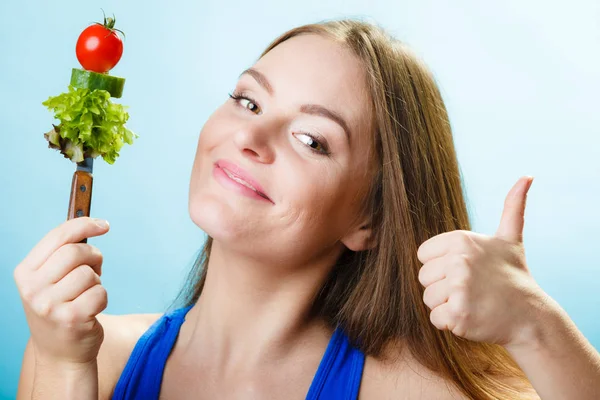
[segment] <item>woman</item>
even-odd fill
[[[523,212],[531,178],[522,178],[508,195],[498,231],[493,238],[471,232],[447,113],[435,82],[425,66],[407,48],[379,28],[353,19],[302,26],[283,34],[268,47],[252,68],[243,72],[231,97],[211,115],[201,131],[190,183],[189,211],[192,219],[209,237],[191,275],[183,306],[162,315],[103,315],[107,296],[100,283],[101,252],[89,244],[78,243],[82,238],[103,235],[108,229],[87,218],[71,219],[48,234],[14,271],[32,334],[23,361],[19,398],[115,398],[212,399],[233,398],[324,399],[341,398],[474,399],[593,398],[599,389],[599,356],[556,303],[545,294],[529,274],[522,245]]]

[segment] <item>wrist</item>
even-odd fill
[[[532,296],[528,306],[527,319],[521,326],[512,341],[504,346],[507,351],[514,355],[515,352],[530,351],[536,351],[544,347],[544,344],[551,333],[550,330],[558,324],[562,316],[561,312],[562,310],[557,302],[546,293],[541,290],[533,296]]]
[[[35,364],[36,368],[45,369],[50,369],[66,373],[76,373],[79,371],[85,372],[91,369],[97,368],[97,361],[95,358],[91,360],[87,361],[76,361],[60,359],[55,358],[51,357],[41,356],[36,354],[35,359]]]

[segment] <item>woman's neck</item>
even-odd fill
[[[202,362],[227,370],[246,368],[250,369],[267,362],[281,359],[308,341],[321,344],[331,333],[324,323],[311,315],[313,301],[324,282],[341,249],[335,249],[317,261],[304,265],[267,265],[229,251],[214,240],[209,260],[206,279],[201,296],[189,312],[180,334],[178,346],[185,351],[179,354],[190,354],[189,363]]]

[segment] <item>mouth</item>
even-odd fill
[[[266,194],[264,190],[257,181],[250,176],[250,174],[234,164],[224,160],[218,160],[214,165],[215,167],[220,169],[228,178],[237,183],[249,189],[262,198],[274,204],[274,203]]]

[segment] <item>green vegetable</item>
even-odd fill
[[[79,88],[69,85],[69,91],[56,96],[50,97],[42,104],[55,113],[55,119],[60,120],[60,124],[44,135],[49,143],[49,147],[57,149],[67,158],[74,162],[81,162],[86,157],[94,157],[101,156],[108,164],[114,164],[124,143],[133,144],[133,138],[140,137],[127,128],[125,124],[129,117],[127,107],[110,102],[110,94],[107,90]]]
[[[123,78],[81,69],[73,68],[71,78],[70,84],[75,87],[79,88],[100,89],[106,90],[110,93],[111,97],[120,98],[122,94],[125,81],[125,79]]]

